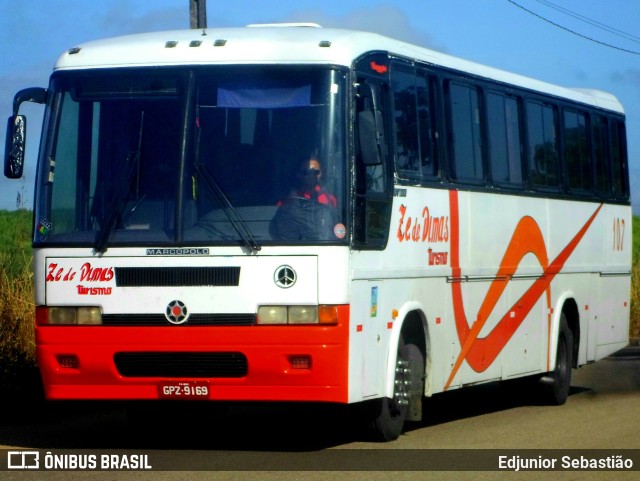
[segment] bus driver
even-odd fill
[[[324,189],[321,183],[322,171],[320,163],[314,156],[309,159],[302,161],[298,166],[296,173],[298,185],[287,198],[279,201],[275,219],[276,236],[280,239],[289,240],[330,240],[336,237],[333,232],[336,221],[337,200],[335,196]]]

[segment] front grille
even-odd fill
[[[137,287],[190,286],[239,286],[240,267],[115,267],[116,286],[121,287]]]
[[[125,377],[153,377],[176,378],[238,378],[246,376],[248,368],[246,356],[238,352],[124,352],[114,354],[114,361],[119,374]]]
[[[191,314],[185,323],[179,325],[186,327],[211,326],[248,326],[256,324],[256,313],[250,313],[248,314]],[[106,314],[102,316],[103,325],[108,326],[122,326],[127,327],[150,326],[165,326],[176,327],[174,324],[170,323],[163,314]]]

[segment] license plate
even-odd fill
[[[210,391],[208,382],[204,381],[188,381],[186,382],[163,382],[158,385],[158,394],[161,399],[186,400],[199,400],[208,399]]]

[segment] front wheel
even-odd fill
[[[382,398],[370,402],[373,416],[370,422],[370,429],[373,439],[379,441],[391,441],[397,439],[402,432],[409,413],[411,398],[418,395],[421,400],[424,375],[424,362],[422,353],[415,344],[405,344],[401,341],[398,349],[394,380],[394,389],[393,398]],[[417,419],[413,412],[410,419]]]
[[[573,334],[569,327],[564,312],[561,316],[558,337],[558,342],[556,354],[556,364],[555,368],[548,376],[548,381],[543,387],[543,401],[548,404],[555,405],[561,405],[565,403],[569,394],[571,382],[573,359]]]

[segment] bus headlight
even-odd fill
[[[49,325],[102,325],[102,315],[99,307],[43,307],[46,312],[44,316],[37,316],[40,324]]]
[[[277,324],[287,324],[287,306],[259,306],[257,314],[257,323],[260,324],[270,325]]]
[[[283,325],[287,324],[296,325],[306,325],[313,324],[334,325],[338,323],[338,306],[328,305],[322,305],[318,306],[259,306],[257,313],[257,324],[262,325]]]
[[[100,307],[81,307],[77,309],[77,315],[76,317],[78,325],[102,325],[102,315]]]
[[[318,323],[317,307],[313,306],[289,306],[288,311],[288,324],[314,324]]]

